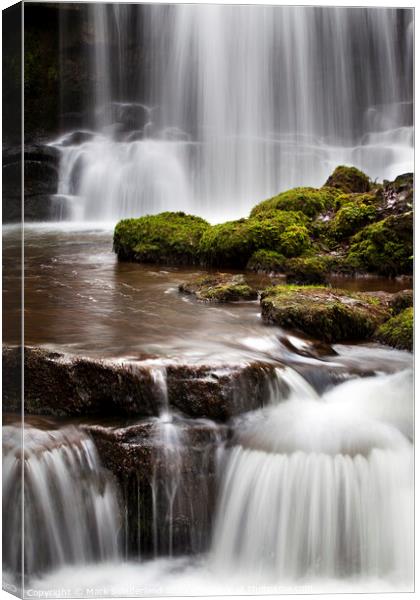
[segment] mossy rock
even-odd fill
[[[370,338],[378,327],[390,317],[391,313],[387,303],[388,298],[368,293],[356,293],[319,286],[296,286],[284,285],[271,288],[263,292],[261,296],[262,319],[266,323],[274,324],[287,329],[298,330],[308,335],[329,343],[364,340]]]
[[[201,301],[221,303],[230,302],[256,300],[258,296],[258,292],[247,283],[243,275],[235,275],[219,273],[207,274],[196,278],[188,282],[179,285],[180,292],[194,295],[197,299]]]
[[[253,253],[247,264],[247,269],[253,271],[265,273],[278,273],[283,272],[286,259],[285,256],[275,251],[261,249]]]
[[[244,268],[253,254],[259,249],[273,250],[286,256],[298,256],[308,249],[311,243],[308,230],[303,223],[300,213],[279,211],[275,215],[268,218],[241,219],[213,226],[203,233],[199,248],[202,264],[206,266]]]
[[[337,200],[340,206],[333,219],[329,222],[328,233],[334,238],[338,240],[346,239],[357,233],[358,230],[375,221],[378,217],[378,210],[377,208],[378,200],[375,195],[367,194],[349,194],[340,196]]]
[[[357,233],[352,239],[347,258],[348,264],[356,269],[388,276],[394,276],[412,273],[413,239],[413,212],[400,215],[393,215],[366,227]]]
[[[254,207],[249,216],[255,217],[264,213],[275,211],[289,211],[300,212],[310,218],[314,218],[318,215],[331,209],[338,194],[335,189],[330,189],[325,187],[320,189],[308,187],[297,187],[281,193],[275,197],[265,200]]]
[[[382,343],[400,349],[412,351],[413,347],[413,319],[414,321],[413,306],[405,309],[397,315],[391,318],[379,327],[376,332],[375,338]]]
[[[150,215],[142,217],[122,220],[116,225],[114,233],[114,250],[118,256],[119,260],[130,260],[140,262],[189,265],[199,263],[198,247],[203,233],[211,227],[204,219],[181,212],[165,212],[157,215]]]
[[[336,168],[332,174],[327,180],[324,187],[335,188],[341,190],[346,193],[362,193],[369,192],[371,188],[371,184],[369,179],[363,172],[356,168],[341,165]]]
[[[390,303],[391,308],[394,315],[398,314],[407,308],[412,307],[414,302],[413,291],[412,289],[405,289],[407,290],[402,290],[394,294]]]
[[[325,283],[328,274],[329,266],[329,261],[320,256],[311,256],[307,257],[303,257],[293,258],[286,261],[284,268],[286,274],[287,282],[298,284],[312,284]]]

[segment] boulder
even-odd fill
[[[243,275],[235,275],[224,273],[214,273],[212,274],[202,275],[179,285],[179,291],[188,294],[195,296],[199,301],[221,303],[252,300],[256,300],[258,296],[257,290],[250,286]]]
[[[158,416],[166,404],[193,418],[207,418],[222,422],[237,414],[263,406],[270,394],[270,386],[276,377],[274,365],[258,362],[227,365],[186,365],[175,363],[162,367],[162,363],[148,359],[136,362],[100,360],[62,354],[39,348],[25,347],[24,352],[25,380],[25,410],[26,414],[61,416],[83,416],[87,415],[137,417]],[[21,405],[20,381],[21,373],[21,353],[19,348],[3,346],[3,368],[8,374],[8,385],[4,392],[3,404],[5,411],[19,412]],[[157,371],[166,378],[167,398],[163,394],[157,376]],[[286,398],[289,390],[284,383],[283,392]]]
[[[323,187],[325,187],[338,189],[346,193],[362,193],[369,192],[371,188],[371,184],[369,179],[363,172],[356,168],[341,165],[336,168],[332,174],[327,180]]]
[[[261,295],[261,305],[263,322],[275,324],[286,329],[297,330],[323,341],[331,343],[346,341],[356,341],[368,339],[373,335],[378,326],[391,316],[391,310],[389,305],[392,295],[378,292],[355,293],[348,291],[318,286],[284,286],[271,287]]]

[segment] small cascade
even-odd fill
[[[14,572],[20,572],[20,558],[17,545],[13,550],[14,531],[18,531],[23,506],[17,500],[22,493],[22,468],[24,479],[24,512],[25,552],[24,561],[25,571],[31,574],[41,573],[51,569],[70,564],[85,564],[119,558],[120,553],[119,542],[120,530],[118,497],[114,481],[109,473],[102,468],[92,440],[77,428],[69,426],[59,430],[45,430],[28,427],[24,429],[24,462],[22,467],[22,448],[16,434],[17,428],[9,425],[3,429],[4,450],[3,477],[4,502],[3,507],[4,539],[10,540],[4,556],[5,565]]]
[[[210,540],[211,524],[215,498],[215,452],[221,441],[219,429],[213,422],[203,419],[191,420],[180,417],[169,408],[166,371],[164,367],[155,367],[150,371],[156,388],[155,394],[160,410],[159,417],[140,423],[126,442],[142,462],[134,462],[123,482],[125,510],[126,556],[148,557],[171,556],[188,552],[195,554],[206,550]]]
[[[413,460],[412,445],[405,435],[405,426],[401,416],[396,420],[390,413],[387,399],[380,403],[385,385],[395,401],[399,389],[409,393],[404,402],[405,422],[413,417],[409,391],[411,374],[407,372],[346,382],[318,399],[302,387],[300,380],[287,401],[239,420],[235,428],[233,446],[226,452],[212,548],[212,562],[218,573],[247,575],[250,571],[255,581],[273,582],[315,577],[339,578],[353,576],[394,577],[407,582],[412,579],[413,533]]]

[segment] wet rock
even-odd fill
[[[185,283],[179,285],[179,291],[187,294],[194,295],[198,300],[210,302],[220,303],[249,300],[256,300],[258,296],[258,292],[249,285],[243,275],[234,275],[223,273],[215,273],[197,277]]]
[[[185,420],[174,416],[172,420],[150,419],[127,427],[113,428],[95,425],[83,427],[92,437],[103,463],[116,477],[120,484],[125,515],[125,525],[124,529],[127,555],[148,556],[155,553],[171,555],[202,552],[208,549],[211,537],[211,528],[216,496],[216,451],[226,434],[226,430],[209,422]]]
[[[397,177],[393,182],[384,181],[382,193],[383,199],[383,211],[385,215],[392,214],[401,214],[413,210],[413,173],[407,173]]]
[[[25,145],[24,156],[24,169],[25,221],[51,220],[50,212],[51,208],[51,196],[57,192],[58,184],[58,176],[59,154],[58,150],[46,145],[39,144]],[[20,219],[21,190],[21,152],[19,147],[3,149],[3,218],[5,222],[14,222]]]
[[[390,302],[390,306],[394,314],[398,314],[405,309],[413,306],[414,299],[413,294],[413,289],[406,289],[396,293],[392,297]]]
[[[265,323],[273,323],[281,327],[299,331],[326,342],[353,341],[367,339],[371,337],[378,326],[384,322],[391,315],[389,304],[391,294],[379,293],[357,293],[317,286],[276,286],[262,293],[261,300],[262,317]]]
[[[25,410],[26,414],[61,416],[91,415],[110,416],[158,416],[165,402],[181,411],[186,415],[196,418],[204,417],[218,421],[226,421],[233,415],[262,406],[269,396],[271,383],[276,379],[273,364],[258,363],[219,366],[173,364],[165,366],[167,399],[162,397],[162,390],[156,382],[156,366],[151,361],[124,363],[120,361],[103,361],[65,355],[43,349],[26,347],[24,351],[25,377]],[[4,395],[4,410],[17,413],[21,407],[20,380],[20,350],[16,347],[3,347],[3,368],[7,371],[9,384]]]
[[[86,142],[91,141],[94,137],[94,133],[90,131],[83,131],[74,131],[70,133],[63,138],[60,143],[61,146],[65,147],[69,146],[80,145]]]

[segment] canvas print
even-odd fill
[[[69,2],[23,2],[3,12],[3,588],[14,595],[29,598],[132,597],[414,591],[413,386],[413,8],[260,5]]]

